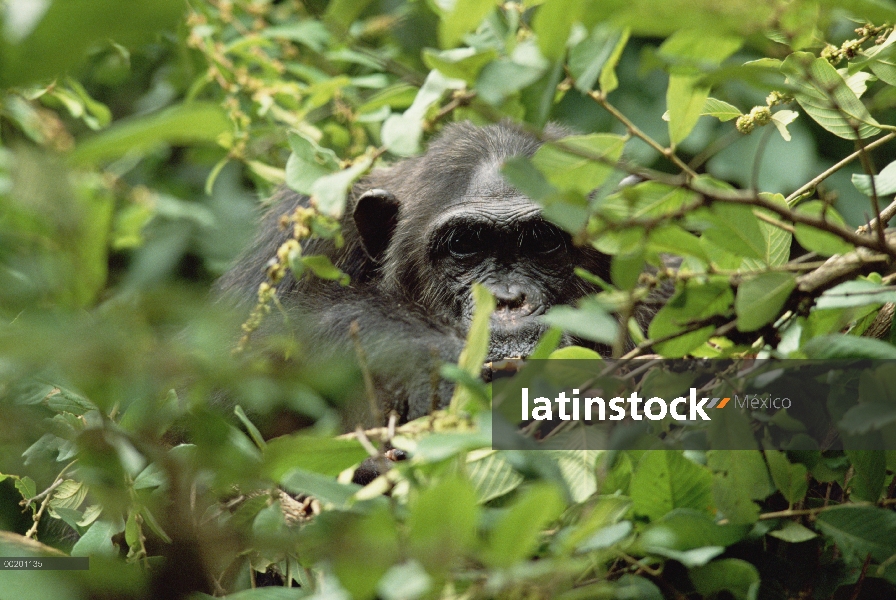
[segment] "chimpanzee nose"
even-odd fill
[[[496,301],[496,310],[515,310],[521,308],[525,303],[526,299],[526,295],[522,287],[516,284],[492,286],[491,290],[495,297]]]

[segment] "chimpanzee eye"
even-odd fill
[[[540,254],[546,254],[556,252],[565,246],[565,239],[563,233],[556,228],[546,224],[533,226],[525,235],[523,241],[523,249],[532,252]]]
[[[472,256],[480,252],[482,247],[480,232],[476,229],[459,229],[452,233],[447,245],[448,250],[453,256],[463,258]]]

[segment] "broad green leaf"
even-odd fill
[[[767,255],[767,246],[766,239],[760,226],[760,222],[749,206],[723,203],[714,203],[710,213],[704,213],[705,218],[711,226],[703,232],[703,236],[715,244],[741,257],[761,259]]]
[[[854,476],[849,482],[851,493],[850,498],[856,500],[862,500],[870,502],[877,502],[884,487],[886,476],[886,457],[883,451],[876,450],[846,450],[845,452],[854,470]]]
[[[403,600],[413,598],[423,598],[433,585],[432,579],[421,565],[416,561],[412,559],[406,562],[392,566],[379,582],[377,590],[380,598],[384,600]]]
[[[495,298],[484,285],[474,284],[472,291],[475,307],[465,346],[458,360],[458,365],[469,377],[478,378],[488,353],[490,337],[489,323],[496,306]],[[472,403],[477,402],[477,397],[470,388],[465,385],[457,385],[450,404],[452,411],[465,410],[470,410]]]
[[[804,464],[790,462],[784,453],[776,450],[766,450],[765,454],[773,481],[778,489],[791,505],[803,500],[808,489],[807,469]]]
[[[781,528],[770,532],[769,535],[790,543],[801,543],[818,537],[818,534],[799,523],[787,520],[783,522]]]
[[[767,272],[746,279],[739,285],[735,301],[735,309],[737,316],[737,326],[740,331],[755,331],[776,319],[796,286],[796,277],[793,273],[777,272]]]
[[[486,456],[472,459],[468,456],[467,467],[467,474],[469,479],[474,486],[480,502],[485,503],[493,499],[504,495],[516,489],[524,480],[523,476],[514,470],[503,456],[496,451],[489,451]],[[472,453],[470,457],[479,453]]]
[[[749,531],[749,527],[741,525],[718,525],[707,512],[690,509],[680,508],[672,511],[659,520],[646,526],[637,541],[639,548],[646,552],[652,552],[661,548],[682,552],[699,548],[710,547],[725,548],[740,541]]]
[[[571,29],[574,23],[581,21],[585,11],[589,8],[589,2],[581,0],[546,0],[537,11],[532,22],[532,27],[537,36],[539,46],[544,56],[551,60],[557,60],[563,57]]]
[[[479,516],[478,498],[474,489],[468,481],[457,476],[448,476],[437,483],[421,489],[418,496],[409,503],[408,540],[410,552],[427,568],[429,573],[447,571],[460,556],[471,550],[476,541]]]
[[[588,134],[590,135],[572,136],[542,145],[533,157],[532,162],[553,186],[561,190],[573,190],[587,195],[604,183],[613,170],[613,166],[620,158],[626,141],[624,137],[610,134]],[[581,152],[585,157],[572,152]]]
[[[466,85],[465,81],[447,77],[437,70],[432,69],[417,93],[411,106],[401,115],[393,114],[383,124],[381,135],[383,144],[390,152],[399,156],[409,156],[419,153],[423,130],[423,121],[429,108],[440,100],[448,90],[463,89]]]
[[[339,160],[332,150],[320,146],[314,141],[300,134],[290,133],[288,139],[292,153],[287,161],[285,173],[286,177],[285,183],[292,189],[303,194],[310,195],[314,184],[316,180],[339,170]]]
[[[709,96],[710,88],[700,82],[705,68],[719,65],[739,48],[743,42],[741,38],[718,35],[714,35],[706,30],[694,29],[684,29],[673,34],[660,47],[659,54],[671,61],[670,76],[666,99],[669,116],[669,133],[672,144],[677,144],[684,140],[692,130],[704,109],[705,104]]]
[[[73,163],[81,165],[94,164],[122,157],[128,154],[144,152],[162,143],[184,145],[215,142],[220,135],[231,130],[232,125],[224,110],[219,106],[211,103],[195,102],[175,106],[157,113],[135,117],[120,121],[108,129],[81,142],[69,156]]]
[[[337,25],[343,29],[347,30],[352,23],[364,10],[371,0],[332,0],[327,6],[326,12],[324,14],[324,20]]]
[[[584,299],[578,308],[566,306],[558,306],[551,308],[545,316],[544,321],[551,326],[560,328],[576,336],[587,340],[611,344],[617,339],[619,324],[604,304],[595,299]]]
[[[494,60],[498,54],[492,48],[479,51],[473,48],[456,48],[439,52],[431,49],[425,49],[423,53],[424,63],[431,69],[436,69],[448,78],[464,80],[471,87],[475,82],[477,77],[484,66]]]
[[[103,519],[94,522],[75,544],[71,552],[71,556],[96,556],[113,557],[117,556],[118,550],[113,544],[112,537],[125,530],[125,523],[119,518],[114,521]]]
[[[709,470],[685,458],[680,451],[648,451],[638,463],[632,476],[630,492],[635,512],[645,516],[652,520],[657,520],[677,508],[689,508],[709,513],[713,508],[712,493],[712,476]]]
[[[701,115],[711,116],[716,118],[723,122],[738,118],[742,114],[738,108],[726,102],[715,98],[710,97],[706,99]]]
[[[826,60],[805,52],[795,52],[786,58],[780,68],[787,77],[789,83],[796,87],[795,98],[808,115],[820,125],[835,135],[847,139],[866,138],[880,133],[878,124],[861,101],[834,67]]]
[[[647,333],[651,339],[659,339],[680,331],[694,321],[726,313],[735,297],[726,281],[714,280],[704,283],[692,280],[685,283],[657,314],[651,322]],[[682,357],[708,340],[714,331],[714,326],[710,325],[662,343],[655,344],[657,351],[669,358]]]
[[[871,401],[862,402],[850,408],[843,416],[838,424],[840,429],[851,434],[860,435],[866,434],[871,431],[877,430],[889,424],[896,422],[896,406],[885,400],[886,396],[876,397]]]
[[[18,86],[59,76],[83,60],[91,46],[112,40],[123,46],[134,47],[153,41],[160,31],[171,30],[183,21],[184,5],[180,0],[134,0],[124,3],[117,0],[92,0],[86,3],[75,0],[57,0],[53,2],[31,2],[5,3],[5,12],[16,10],[29,12],[25,17],[30,23],[9,23],[0,42],[0,85],[4,88]]]
[[[263,453],[263,460],[260,475],[278,482],[291,468],[299,468],[311,472],[334,476],[367,458],[367,453],[357,440],[350,440],[297,434],[282,436],[268,441]]]
[[[531,556],[535,549],[544,528],[559,517],[565,507],[565,503],[554,485],[541,483],[527,488],[516,502],[508,508],[492,529],[486,554],[486,562],[497,567],[508,567]]]
[[[853,174],[851,178],[854,186],[862,193],[870,197],[875,191],[878,197],[889,195],[896,193],[896,160],[884,167],[878,175],[873,176],[874,189],[872,191],[872,176],[864,174]]]
[[[603,93],[608,94],[613,91],[618,87],[618,80],[616,72],[616,68],[628,41],[631,31],[626,27],[623,34],[619,40],[611,55],[604,65],[600,73],[599,84],[600,88]]]
[[[352,496],[360,490],[361,486],[354,484],[345,484],[339,483],[329,475],[324,475],[299,468],[293,468],[286,472],[280,479],[279,484],[284,490],[293,493],[307,494],[313,496],[324,504],[332,504],[339,508],[343,508],[347,506]]]
[[[884,561],[896,554],[896,512],[872,506],[845,505],[828,509],[819,514],[816,521],[817,528],[838,546],[849,565],[861,565],[869,553],[875,561]]]
[[[587,513],[568,534],[558,541],[562,546],[564,552],[569,552],[587,543],[597,533],[619,522],[628,513],[632,503],[629,498],[619,495],[612,496],[604,495],[595,498]]]
[[[596,468],[596,463],[601,454],[600,450],[559,450],[554,453],[559,467],[574,502],[583,502],[597,491]]]
[[[476,89],[480,98],[486,102],[495,106],[501,105],[508,97],[541,79],[547,72],[551,64],[541,53],[536,43],[532,40],[527,40],[518,44],[511,54],[510,58],[493,61],[486,65],[481,72],[476,84]]]
[[[759,226],[765,241],[765,248],[762,258],[755,263],[750,259],[745,259],[744,268],[752,267],[758,270],[764,270],[764,266],[780,266],[785,264],[789,261],[792,241],[792,234],[788,231],[765,221],[760,221]],[[782,194],[760,193],[761,198],[780,205],[786,208],[786,201]],[[763,209],[754,209],[754,214],[761,214],[773,218],[778,219],[777,215]]]
[[[621,50],[628,38],[627,30],[621,30],[601,24],[594,28],[588,37],[577,44],[571,50],[569,60],[569,70],[575,81],[575,88],[584,93],[591,91],[599,78],[604,78],[604,73],[608,71],[613,74]],[[612,90],[605,89],[602,84],[601,89],[606,93]]]
[[[896,290],[889,286],[885,286],[875,282],[866,280],[856,280],[840,284],[823,293],[816,301],[816,308],[823,309],[844,308],[884,304],[890,302],[896,302]]]
[[[624,521],[602,528],[596,532],[582,544],[577,549],[577,553],[608,549],[620,543],[630,536],[634,528],[631,521]]]
[[[817,229],[808,225],[797,223],[795,227],[795,235],[798,242],[808,250],[816,252],[823,256],[846,253],[854,249],[852,245],[833,233]],[[822,201],[811,201],[800,205],[796,208],[797,212],[819,218],[823,216],[826,221],[834,225],[845,227],[845,223],[841,216],[831,207],[827,206]]]
[[[310,201],[323,213],[335,217],[341,216],[344,211],[348,192],[356,181],[369,170],[373,163],[373,156],[369,153],[356,159],[352,165],[346,169],[318,178],[311,187]]]
[[[710,597],[722,591],[727,591],[737,600],[757,600],[760,584],[760,576],[756,567],[747,561],[733,558],[727,558],[714,561],[704,566],[693,568],[688,571],[689,576],[699,594],[705,597]]]
[[[853,358],[888,359],[896,359],[896,347],[883,341],[872,338],[837,334],[813,338],[801,348],[807,358],[820,359]]]
[[[711,450],[708,457],[708,466],[714,471],[713,484],[713,496],[716,507],[727,518],[730,523],[747,525],[757,522],[760,507],[751,500],[762,500],[775,491],[759,450]]]
[[[439,38],[441,47],[446,48],[456,45],[468,31],[474,30],[491,11],[495,9],[496,2],[488,0],[455,0],[453,8],[449,11],[442,14],[439,26]]]
[[[344,273],[332,263],[329,257],[325,255],[301,256],[301,263],[303,267],[311,270],[316,277],[327,280],[337,280],[343,285],[350,283],[348,275]],[[293,267],[295,276],[298,278],[302,273],[296,273]]]

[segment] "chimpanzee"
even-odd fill
[[[589,247],[576,247],[566,233],[542,217],[539,207],[501,178],[501,164],[511,156],[532,156],[542,142],[509,122],[479,127],[466,122],[447,125],[425,154],[373,172],[354,186],[341,224],[345,242],[339,249],[329,240],[303,241],[303,254],[325,254],[352,279],[348,286],[311,277],[284,279],[277,292],[291,319],[301,323],[314,354],[355,357],[355,340],[359,343],[375,381],[384,416],[394,409],[402,420],[412,420],[448,403],[452,386],[444,381],[434,390],[433,375],[442,361],[457,361],[473,314],[471,284],[481,282],[494,294],[498,305],[491,319],[491,340],[487,361],[528,355],[547,326],[539,318],[550,306],[571,303],[594,290],[573,272],[576,265],[605,278],[609,273],[609,258]],[[283,190],[269,212],[252,247],[219,282],[220,290],[254,299],[258,285],[265,280],[265,266],[289,234],[277,227],[277,219],[308,200],[293,191]],[[545,134],[553,140],[567,133],[557,127],[549,127]]]

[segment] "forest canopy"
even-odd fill
[[[896,335],[893,323],[896,200],[896,4],[888,0],[531,0],[127,0],[4,0],[0,5],[0,551],[3,557],[90,556],[89,571],[0,570],[0,587],[22,598],[188,597],[279,598],[885,598],[896,597]],[[580,270],[575,274],[601,290],[570,306],[553,307],[532,359],[653,360],[646,387],[681,376],[659,371],[673,359],[726,360],[741,366],[757,360],[866,360],[861,376],[832,367],[816,375],[824,384],[819,413],[743,411],[702,431],[699,444],[678,440],[662,450],[595,450],[574,442],[548,452],[492,449],[492,388],[480,381],[489,318],[474,318],[464,355],[434,374],[457,383],[449,409],[410,423],[345,434],[346,405],[366,398],[364,369],[338,364],[319,370],[305,360],[315,352],[299,335],[259,339],[254,330],[280,308],[275,285],[283,273],[350,286],[353,282],[324,255],[303,252],[309,238],[341,239],[338,225],[354,183],[375,169],[418,155],[447,124],[507,122],[546,143],[530,158],[515,157],[501,165],[501,175],[576,243],[609,256],[609,278]],[[309,198],[308,206],[284,219],[296,236],[276,253],[251,314],[232,310],[209,290],[250,241],[260,215],[284,186]],[[365,488],[350,482],[356,465],[392,445],[410,456]],[[807,435],[817,431],[869,443],[837,448]],[[478,311],[488,316],[490,297],[476,288]],[[639,309],[653,302],[652,319],[638,319]]]

